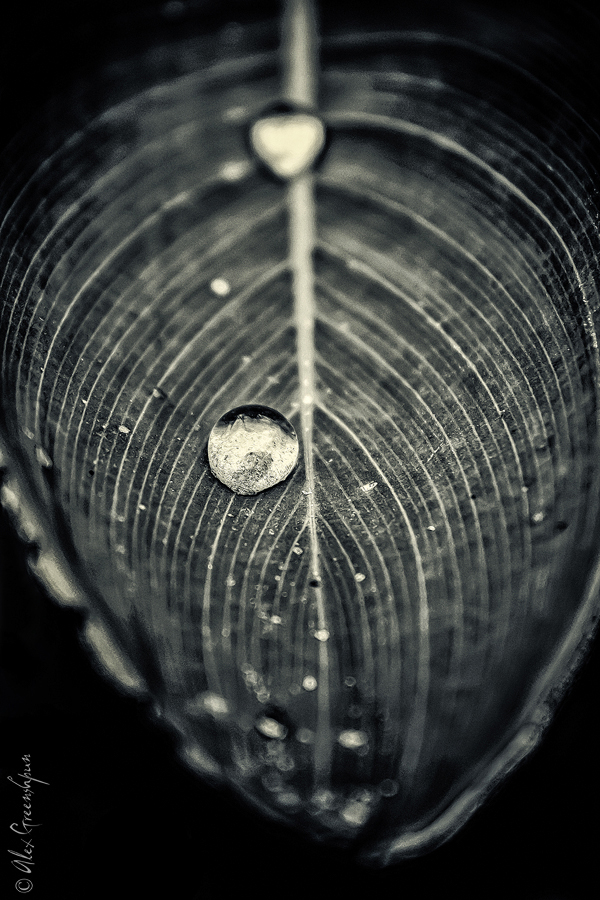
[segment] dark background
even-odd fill
[[[324,850],[261,820],[235,801],[202,785],[177,759],[175,739],[152,718],[148,704],[123,696],[97,673],[78,640],[80,614],[58,607],[28,575],[26,549],[12,532],[5,513],[0,515],[0,881],[7,883],[7,897],[18,897],[13,885],[20,876],[10,863],[9,849],[19,849],[9,829],[22,813],[21,792],[6,779],[23,771],[21,757],[30,753],[33,775],[50,783],[37,788],[32,802],[36,822],[32,898],[144,897],[147,893],[168,897],[203,898],[252,891],[269,896],[329,896],[509,898],[528,900],[580,900],[595,895],[599,839],[600,761],[600,647],[598,640],[563,701],[542,745],[453,839],[429,855],[383,871],[358,868],[344,853]],[[139,2],[20,4],[2,24],[0,71],[0,138],[31,114],[32,104],[66,78],[77,54],[78,34],[106,30],[109,14],[149,5]]]

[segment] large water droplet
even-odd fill
[[[317,116],[307,111],[286,104],[280,106],[265,114],[254,122],[250,130],[250,141],[253,149],[261,161],[273,174],[283,179],[291,179],[307,171],[315,162],[325,147],[326,136],[324,124]]]
[[[224,414],[213,427],[208,440],[208,457],[212,473],[224,484],[238,494],[253,495],[272,487],[287,478],[296,465],[299,449],[297,435],[291,423],[278,411],[262,405],[247,405],[238,407]]]

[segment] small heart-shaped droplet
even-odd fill
[[[299,112],[292,112],[266,116],[259,119],[250,128],[250,138],[253,149],[262,162],[279,178],[288,179],[294,178],[306,172],[315,162],[325,145],[325,128],[323,122],[315,115]]]

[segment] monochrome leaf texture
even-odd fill
[[[222,9],[182,30],[165,20],[142,48],[121,56],[108,54],[11,145],[4,158],[2,197],[2,434],[14,477],[5,484],[4,501],[27,510],[25,531],[42,546],[37,570],[55,585],[62,576],[87,607],[87,639],[108,670],[128,688],[147,692],[182,737],[183,756],[205,777],[229,784],[268,814],[327,841],[357,845],[365,858],[382,864],[430,848],[457,829],[501,777],[533,747],[589,636],[597,609],[595,564],[599,522],[597,137],[585,113],[583,87],[595,64],[584,18],[556,46],[509,15],[490,25],[482,14],[443,14],[431,3],[382,22],[366,6],[354,19],[332,3],[319,10],[320,55],[300,93],[289,63],[298,31],[281,39],[279,7],[248,16],[236,19]],[[276,408],[294,424],[301,443],[299,466],[286,481],[254,497],[232,494],[210,472],[205,448],[212,425],[227,410],[250,402]],[[248,128],[273,102],[311,100],[329,135],[319,168],[288,184],[271,177],[248,147]],[[310,6],[292,3],[287,10],[311,25]]]

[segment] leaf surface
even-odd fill
[[[206,776],[227,780],[267,812],[326,839],[356,844],[371,834],[366,852],[382,862],[423,850],[449,835],[475,807],[493,782],[536,744],[552,697],[577,659],[595,616],[594,565],[598,533],[598,234],[591,159],[598,159],[597,138],[542,70],[532,75],[520,66],[532,49],[506,25],[487,46],[475,23],[466,39],[454,24],[437,36],[401,21],[386,31],[333,21],[323,9],[319,79],[309,4],[290,3],[282,47],[276,17],[246,25],[242,37],[224,22],[126,59],[124,83],[103,63],[100,97],[65,106],[48,131],[39,127],[27,159],[17,143],[5,158],[2,299],[3,432],[25,493],[59,541],[93,612],[87,638],[121,682],[145,687],[182,734],[186,758]],[[287,481],[255,497],[236,496],[212,476],[205,451],[210,429],[223,412],[249,402],[276,408],[294,423],[302,444],[299,467]],[[285,184],[269,178],[247,148],[247,128],[280,96],[317,110],[328,128],[328,149],[318,169]]]

